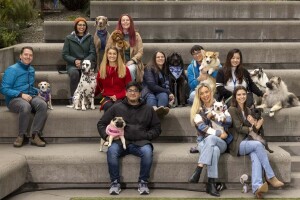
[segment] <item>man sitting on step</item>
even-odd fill
[[[153,108],[140,100],[142,87],[138,82],[129,82],[126,87],[126,98],[120,102],[115,104],[104,113],[97,125],[100,136],[105,140],[107,140],[106,128],[114,117],[123,117],[126,123],[124,136],[126,140],[126,149],[124,149],[120,140],[114,140],[112,144],[108,149],[107,154],[107,158],[108,166],[111,182],[109,193],[112,195],[118,195],[121,190],[120,186],[119,161],[120,157],[132,154],[141,158],[138,190],[140,194],[149,194],[148,181],[153,158],[153,146],[150,142],[161,134],[161,125],[158,117]]]
[[[41,147],[46,146],[45,142],[41,140],[39,136],[41,133],[47,118],[47,105],[45,101],[42,97],[38,96],[38,89],[34,87],[35,77],[35,71],[31,64],[33,57],[33,48],[29,46],[21,48],[20,60],[16,63],[5,70],[1,85],[0,86],[0,92],[5,96],[5,100],[6,104],[10,111],[19,114],[19,134],[13,145],[15,147],[19,147],[23,146],[24,138],[26,135],[29,124],[31,113],[35,113],[31,129],[32,133],[31,144]]]

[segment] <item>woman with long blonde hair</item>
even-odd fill
[[[107,48],[104,54],[102,62],[101,62],[97,76],[97,85],[96,89],[95,96],[101,93],[102,95],[102,99],[100,103],[101,105],[100,109],[105,111],[109,108],[116,102],[124,98],[126,94],[126,86],[131,80],[131,76],[128,68],[124,64],[119,52],[117,48],[112,46]]]

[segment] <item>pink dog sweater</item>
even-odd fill
[[[122,128],[118,128],[113,125],[115,124],[110,123],[106,128],[106,134],[113,136],[124,136],[124,129]]]

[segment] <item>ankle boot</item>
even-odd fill
[[[213,178],[208,178],[208,182],[206,190],[207,193],[213,196],[220,197],[220,194],[217,190],[215,186],[215,179]]]
[[[267,182],[271,184],[272,186],[276,188],[284,186],[284,183],[280,181],[274,176],[275,177],[270,178],[272,179],[267,179]]]
[[[193,183],[198,183],[199,181],[202,170],[203,167],[201,167],[197,166],[197,167],[192,175],[189,179],[188,182]]]

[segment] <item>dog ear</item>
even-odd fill
[[[217,59],[219,56],[219,52],[214,52],[214,55]]]
[[[105,18],[104,18],[107,26],[109,26],[108,19],[106,16]]]
[[[95,20],[94,26],[97,26],[98,17],[96,17]]]
[[[46,83],[48,88],[50,88],[50,83],[46,82],[48,83]]]
[[[38,87],[41,87],[42,82],[41,81],[38,85]]]
[[[279,76],[278,78],[278,84],[282,83],[281,82],[281,78]]]

